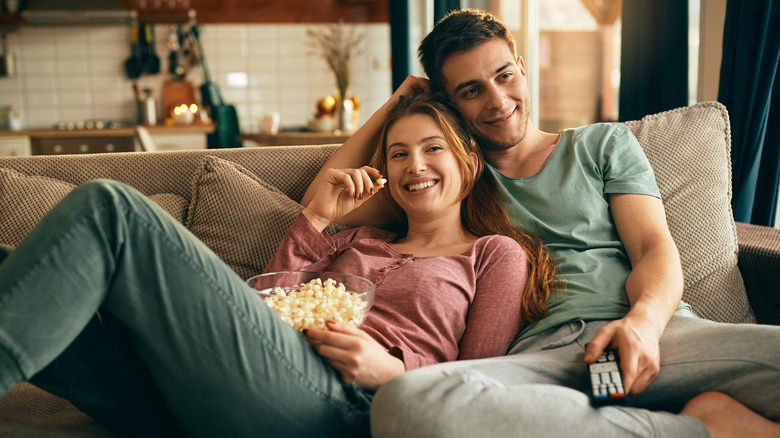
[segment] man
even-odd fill
[[[679,256],[667,227],[664,211],[649,163],[629,129],[620,124],[600,124],[552,134],[539,131],[529,119],[530,105],[524,63],[508,30],[496,17],[478,10],[461,10],[442,19],[420,45],[420,59],[431,83],[411,76],[392,97],[388,106],[415,85],[448,95],[481,145],[505,206],[517,225],[539,234],[559,264],[568,290],[549,301],[550,315],[522,330],[507,357],[477,361],[457,362],[417,370],[393,380],[378,391],[372,410],[372,431],[376,437],[405,436],[535,436],[688,436],[780,436],[780,392],[780,327],[719,324],[695,318],[681,301],[683,285]],[[595,361],[606,347],[618,350],[625,389],[630,394],[624,407],[592,408],[587,397],[587,364]],[[383,106],[331,159],[325,167],[356,167],[368,161],[385,110]],[[381,204],[344,221],[382,224]],[[663,408],[684,414],[654,411]]]

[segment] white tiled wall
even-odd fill
[[[129,33],[127,26],[99,26],[95,27],[22,27],[8,35],[8,50],[16,54],[18,73],[14,78],[0,78],[0,109],[12,104],[20,111],[23,128],[47,128],[59,122],[87,119],[135,119],[136,110],[131,81],[124,74],[124,61],[130,56]],[[282,128],[304,126],[314,112],[316,100],[321,96],[335,92],[335,79],[323,60],[307,46],[307,31],[312,25],[226,25],[203,25],[202,38],[206,60],[212,79],[218,83],[225,101],[236,106],[243,133],[257,131],[257,116],[262,112],[280,111]],[[360,96],[362,104],[361,115],[364,120],[388,99],[392,92],[390,63],[389,28],[387,24],[356,25],[365,36],[365,51],[354,60],[351,93]],[[156,25],[155,29],[156,51],[161,60],[161,74],[145,75],[138,80],[139,88],[152,88],[160,105],[163,82],[169,80],[166,43],[167,25]],[[229,86],[226,79],[229,73],[246,74],[246,85]],[[191,70],[186,77],[197,87],[204,81],[200,67]]]

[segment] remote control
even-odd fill
[[[619,357],[617,351],[607,349],[595,363],[589,365],[589,370],[592,387],[591,401],[594,406],[600,406],[619,403],[625,401],[625,393],[621,373],[619,367]]]

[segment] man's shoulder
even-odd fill
[[[601,122],[568,129],[563,132],[570,132],[570,137],[573,142],[589,140],[614,136],[622,136],[631,135],[631,132],[625,124],[617,122]]]

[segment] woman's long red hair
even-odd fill
[[[565,291],[565,284],[557,279],[558,268],[539,237],[532,233],[512,225],[510,218],[497,197],[497,183],[489,172],[484,172],[484,159],[479,149],[459,116],[456,108],[446,99],[436,94],[416,92],[403,98],[389,111],[386,122],[380,137],[381,143],[376,159],[378,167],[386,173],[386,138],[389,128],[402,117],[417,114],[428,115],[439,125],[458,162],[463,178],[463,186],[461,190],[461,221],[465,229],[472,234],[479,237],[498,234],[513,238],[523,248],[528,260],[527,278],[522,297],[522,315],[527,322],[536,322],[548,314],[547,301],[555,291]],[[468,155],[473,152],[477,154],[478,158],[476,168]]]

